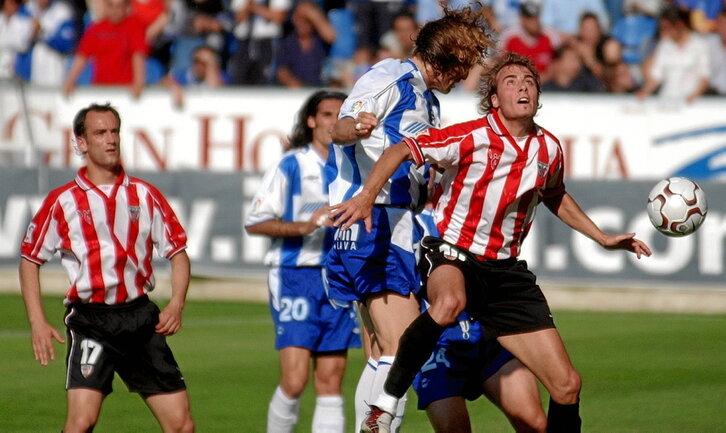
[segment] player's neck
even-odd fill
[[[534,130],[535,126],[534,122],[532,118],[514,119],[507,119],[503,117],[500,119],[511,136],[516,137],[522,137],[530,135]]]
[[[86,168],[86,176],[90,182],[97,186],[100,185],[114,184],[121,170],[121,165],[110,168],[103,167],[92,164],[88,164]]]
[[[311,145],[312,149],[316,151],[319,154],[323,160],[327,160],[328,156],[328,146],[316,140],[312,140]]]
[[[412,56],[410,59],[416,66],[422,75],[424,81],[430,88],[430,84],[428,81],[431,74],[430,68],[427,63],[424,62],[421,58],[417,56]]]

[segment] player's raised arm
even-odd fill
[[[378,194],[388,180],[402,163],[413,158],[406,142],[399,142],[385,150],[380,158],[374,165],[361,191],[349,200],[331,207],[330,214],[335,221],[334,226],[339,227],[343,230],[347,229],[359,220],[364,219],[366,231],[370,233],[372,226],[371,217],[371,210]]]
[[[359,112],[355,118],[351,117],[344,117],[336,121],[331,132],[331,136],[334,142],[338,144],[349,144],[364,138],[370,137],[373,130],[378,124],[378,120],[374,113],[366,112]]]
[[[573,197],[565,191],[562,195],[546,202],[547,207],[562,221],[572,228],[593,240],[603,247],[610,249],[622,249],[633,252],[639,259],[642,255],[651,256],[651,249],[643,242],[635,238],[635,233],[627,233],[611,235],[603,232],[598,227],[579,206]]]

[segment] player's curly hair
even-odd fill
[[[532,61],[527,57],[511,52],[505,52],[490,64],[486,66],[481,75],[480,83],[478,93],[480,100],[478,109],[480,113],[485,114],[489,113],[492,108],[491,98],[497,91],[496,81],[498,73],[506,66],[515,65],[522,66],[528,69],[534,77],[536,82],[538,97],[541,93],[541,80],[538,72]]]
[[[464,77],[475,64],[482,63],[488,50],[493,47],[495,43],[490,34],[489,26],[480,9],[479,10],[470,6],[459,10],[445,8],[443,17],[425,24],[421,29],[416,39],[413,55],[420,58],[434,69],[443,73],[449,73]]]
[[[290,148],[302,147],[307,145],[312,141],[313,135],[312,129],[307,124],[308,117],[313,116],[317,114],[319,104],[324,100],[329,99],[335,99],[343,101],[347,98],[346,94],[338,91],[324,90],[319,90],[312,94],[304,103],[296,115],[295,122],[292,132],[289,137]]]

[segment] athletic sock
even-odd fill
[[[269,404],[268,412],[267,433],[288,433],[292,432],[298,420],[299,406],[299,399],[294,399],[287,397],[278,385]]]
[[[550,397],[548,413],[547,433],[580,433],[582,422],[579,413],[579,402],[574,404],[560,404],[554,401]]]
[[[312,433],[343,433],[345,422],[343,404],[343,397],[340,395],[329,395],[327,396],[318,396],[316,399],[316,404],[312,422]]]
[[[405,409],[407,401],[407,394],[403,394],[405,395],[399,399],[398,402],[395,415],[393,420],[391,424],[391,433],[399,433],[404,417]]]
[[[393,414],[396,409],[396,401],[391,402],[389,398],[385,400],[385,404],[380,401],[379,402],[380,396],[384,394],[384,384],[386,381],[391,367],[395,360],[395,356],[381,356],[378,361],[376,374],[371,391],[371,397],[368,401],[369,404],[373,404],[381,409]]]
[[[401,337],[395,361],[388,375],[384,388],[386,393],[397,398],[402,398],[411,385],[416,375],[431,354],[440,336],[446,328],[432,319],[428,311],[425,311],[411,323]]]
[[[371,403],[375,396],[372,391],[376,375],[378,361],[372,358],[369,358],[362,372],[357,385],[355,393],[355,399],[354,403],[355,409],[355,425],[356,429],[360,426],[369,410],[368,404]]]

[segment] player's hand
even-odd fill
[[[623,249],[635,253],[639,260],[642,256],[651,256],[652,253],[649,247],[642,241],[635,238],[635,233],[625,233],[627,234],[608,235],[603,239],[602,246],[608,249]]]
[[[31,327],[31,339],[35,360],[39,362],[42,366],[47,366],[50,360],[55,360],[55,352],[53,344],[53,339],[63,344],[65,340],[58,331],[48,323],[46,322]]]
[[[371,215],[375,197],[371,197],[365,190],[346,201],[330,208],[330,216],[334,219],[333,226],[338,227],[342,230],[347,230],[355,223],[360,220],[364,221],[366,231],[370,233],[372,229],[372,220]]]
[[[309,228],[306,234],[311,233],[317,229],[325,226],[330,227],[333,225],[333,222],[329,215],[330,206],[323,206],[316,210],[311,217],[309,221]]]
[[[373,130],[378,124],[378,120],[374,113],[367,112],[359,112],[357,116],[354,120],[354,124],[355,136],[359,138],[369,138]]]
[[[174,304],[170,303],[159,313],[159,321],[155,328],[156,333],[166,336],[172,335],[179,331],[182,325],[182,308]]]

